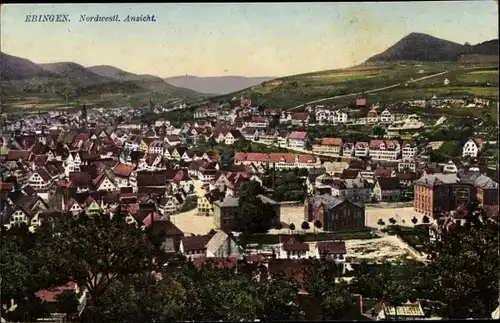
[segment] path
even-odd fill
[[[298,109],[307,105],[318,103],[331,100],[336,99],[352,96],[364,94],[378,92],[386,90],[392,88],[396,87],[401,86],[401,82],[396,84],[371,90],[354,93],[336,96],[320,99],[304,103],[300,105],[291,108],[286,111],[292,111]],[[448,73],[452,71],[446,71],[438,73],[419,78],[406,82],[404,83],[407,84],[413,83],[417,82],[443,75]]]

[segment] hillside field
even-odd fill
[[[277,79],[282,85],[274,86],[269,82],[226,96],[225,99],[242,96],[248,97],[257,104],[290,108],[315,100],[372,90],[397,84],[401,85],[383,91],[345,97],[322,102],[317,104],[336,104],[343,105],[352,104],[356,98],[368,98],[368,104],[400,101],[410,99],[430,99],[435,95],[439,97],[482,97],[492,99],[498,99],[498,68],[490,63],[482,64],[456,63],[438,63],[406,62],[392,64],[388,63],[381,65],[362,65],[351,68],[296,75]],[[408,83],[409,81],[435,74],[446,71],[449,73],[419,81]],[[450,85],[443,85],[446,78],[450,81]]]

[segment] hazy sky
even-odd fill
[[[196,4],[181,3],[167,4],[49,4],[3,5],[1,9],[1,50],[9,54],[23,57],[38,63],[72,61],[86,66],[97,65],[111,65],[135,73],[156,75],[165,77],[185,74],[203,76],[238,75],[247,76],[278,76],[345,67],[360,63],[369,57],[384,50],[411,32],[421,32],[460,43],[469,42],[473,44],[498,37],[498,4],[493,0],[475,0],[477,1],[392,3],[332,3]],[[118,14],[123,21],[127,15],[155,14],[157,22],[141,23],[79,23],[80,14],[108,16]],[[70,14],[71,23],[24,23],[26,14],[55,14]]]

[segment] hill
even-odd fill
[[[465,55],[479,55],[498,56],[498,40],[492,40],[476,45],[460,44],[421,33],[411,33],[387,49],[387,50],[368,59],[367,62],[385,62],[408,61],[427,61],[431,62],[450,61],[457,61]]]
[[[205,96],[200,93],[185,88],[177,87],[167,83],[158,77],[150,75],[139,75],[127,72],[111,66],[96,66],[88,68],[73,62],[64,62],[45,64],[37,64],[24,58],[1,53],[1,66],[2,70],[1,87],[2,104],[6,107],[15,108],[31,107],[35,106],[39,109],[48,109],[73,105],[82,103],[93,104],[101,106],[118,105],[141,105],[149,102],[150,98],[157,102],[162,102],[177,98],[197,100]]]
[[[168,83],[177,86],[187,88],[201,93],[210,94],[226,94],[241,90],[261,83],[272,79],[275,77],[253,77],[233,76],[205,77],[191,76],[185,75],[187,76],[178,76],[163,79]]]
[[[40,66],[28,60],[23,58],[10,55],[0,52],[0,62],[1,80],[16,80],[29,79],[35,77],[55,77],[56,74],[46,70]]]

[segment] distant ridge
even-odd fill
[[[226,94],[241,90],[275,78],[266,76],[260,77],[227,76],[213,77],[202,77],[186,75],[187,76],[180,76],[165,78],[164,80],[168,83],[176,86],[194,90],[194,91],[206,94],[215,94],[219,95]]]
[[[488,41],[475,45],[464,45],[453,42],[422,33],[411,33],[406,36],[383,52],[374,56],[369,58],[366,62],[384,62],[407,61],[427,61],[431,62],[446,61],[457,61],[467,55],[474,55],[499,56],[498,39]]]
[[[103,65],[90,67],[86,67],[73,62],[62,62],[43,64],[38,64],[24,58],[0,52],[1,81],[2,91],[6,102],[16,101],[21,102],[26,101],[39,102],[58,102],[63,98],[65,102],[82,98],[102,101],[100,98],[113,96],[133,100],[137,99],[141,102],[148,102],[151,96],[166,98],[191,98],[196,99],[207,96],[192,90],[171,85],[159,77],[151,75],[139,75],[124,71],[112,66]]]

